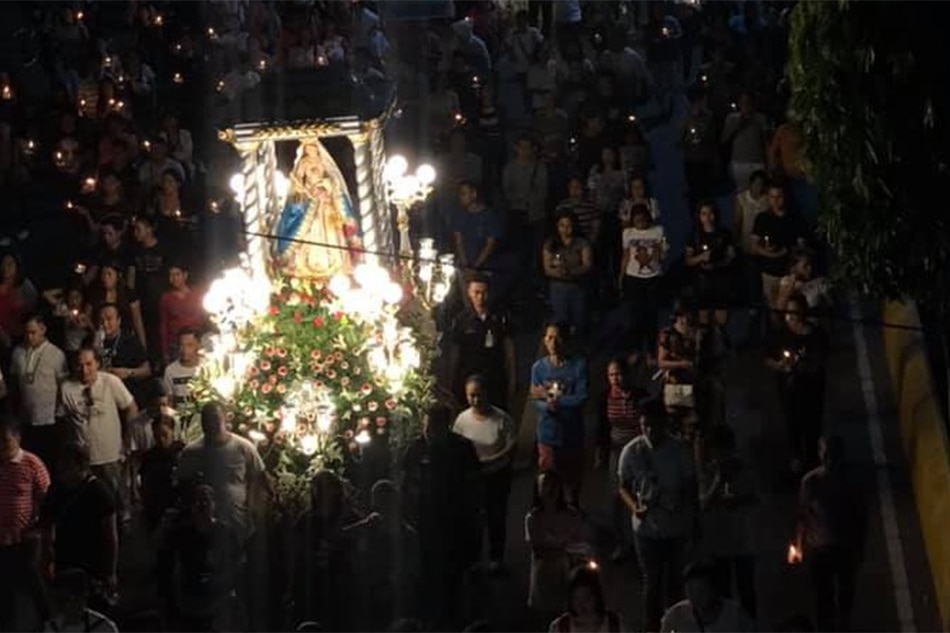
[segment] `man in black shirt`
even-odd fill
[[[403,460],[402,491],[408,517],[418,529],[419,542],[425,545],[420,550],[420,561],[427,614],[426,618],[435,630],[452,630],[462,625],[459,618],[466,572],[477,559],[480,546],[478,515],[478,490],[480,467],[472,441],[450,431],[454,418],[446,405],[434,405],[426,417],[422,436],[409,445]]]
[[[450,328],[449,378],[452,391],[460,403],[466,402],[464,389],[466,379],[473,374],[479,374],[487,377],[488,396],[491,403],[505,411],[509,411],[509,403],[514,393],[516,381],[516,372],[514,345],[510,333],[507,317],[490,310],[488,281],[485,277],[474,276],[467,283],[467,306],[457,317]]]
[[[142,313],[149,350],[156,359],[160,359],[160,303],[161,297],[167,286],[167,270],[170,254],[156,236],[154,219],[146,216],[137,216],[133,222],[134,236],[137,244],[130,276],[130,285],[138,294],[142,303]]]
[[[805,245],[806,231],[803,225],[795,218],[787,213],[785,202],[785,191],[779,183],[771,183],[767,192],[769,209],[756,216],[753,226],[751,250],[757,261],[762,278],[763,292],[765,304],[772,310],[774,324],[778,315],[774,312],[780,278],[787,274],[787,264],[788,256],[792,249]]]
[[[151,376],[151,370],[146,353],[136,336],[123,330],[118,308],[115,304],[107,303],[100,308],[99,315],[102,339],[98,346],[103,369],[123,380],[131,392],[138,397],[144,380]]]

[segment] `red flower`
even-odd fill
[[[299,311],[295,311],[293,317],[294,323],[298,324],[302,323],[302,316]]]
[[[260,370],[265,372],[270,370],[271,368],[271,364],[269,361],[265,360],[260,362]]]
[[[278,375],[282,377],[285,377],[288,373],[286,366],[280,366],[277,371]]]
[[[286,391],[286,386],[283,384],[279,384],[276,386],[276,390],[278,394],[284,394]]]
[[[348,239],[352,237],[357,233],[357,229],[353,223],[346,223],[343,228],[344,236]]]
[[[281,307],[272,305],[269,309],[269,313],[271,316],[275,316],[279,314],[280,312],[280,308]]]
[[[322,317],[318,316],[313,319],[313,326],[317,328],[320,328],[324,326],[324,321]]]
[[[372,386],[368,383],[363,383],[360,388],[361,393],[365,395],[369,395],[372,391]]]
[[[336,373],[334,370],[330,369],[331,370],[327,370],[326,375],[328,379],[332,380],[336,378]]]
[[[264,383],[261,387],[261,392],[266,395],[270,393],[272,389],[272,385],[269,383]]]
[[[286,357],[287,353],[286,349],[282,348],[277,348],[276,351],[276,355],[281,358],[282,358]]]
[[[313,349],[311,353],[311,359],[316,361],[320,359],[322,355],[322,354],[321,350],[317,349]]]

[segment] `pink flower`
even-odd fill
[[[361,393],[365,395],[371,394],[372,390],[372,386],[368,383],[363,383],[360,388]]]
[[[375,421],[377,427],[382,427],[386,425],[388,420],[384,417],[377,417]]]
[[[354,434],[354,432],[350,429],[348,429],[344,431],[344,438],[349,440],[353,438]]]
[[[331,380],[335,379],[336,377],[336,372],[332,369],[330,369],[326,371],[326,377]]]
[[[391,398],[386,400],[384,404],[387,409],[391,411],[395,409],[397,405],[397,402],[393,399]]]
[[[270,370],[271,368],[271,364],[269,361],[265,360],[260,362],[260,370],[265,371],[265,372]]]
[[[359,421],[359,428],[368,428],[370,425],[370,421],[368,417],[362,417]]]
[[[269,309],[269,313],[271,316],[275,316],[279,314],[281,309],[277,306],[273,306],[272,304]]]
[[[286,391],[286,386],[283,384],[279,384],[276,386],[276,390],[278,394],[284,394]]]
[[[315,328],[321,328],[324,326],[324,322],[323,318],[318,316],[314,318],[312,323]]]
[[[264,383],[261,387],[261,392],[266,395],[270,393],[272,389],[272,385],[269,383]]]
[[[284,377],[288,374],[288,371],[286,366],[282,366],[278,367],[277,372],[279,376]]]
[[[333,353],[334,360],[338,361],[342,361],[344,357],[342,352],[338,350]]]
[[[286,357],[287,353],[286,349],[284,348],[276,348],[276,353],[278,357],[282,358]]]
[[[315,374],[322,374],[324,369],[322,364],[318,363],[311,363],[311,368]]]
[[[350,383],[350,379],[348,376],[345,376],[341,377],[340,382],[341,387],[348,387]]]
[[[249,375],[254,376],[258,375],[259,371],[259,370],[256,366],[252,365],[251,365],[249,369]]]
[[[248,385],[252,390],[256,390],[259,386],[259,382],[256,380],[249,380]]]
[[[303,318],[299,311],[295,311],[293,317],[293,319],[294,323],[298,324],[302,323]]]
[[[315,361],[320,359],[322,355],[322,354],[321,350],[317,349],[315,349],[311,351],[311,359]]]

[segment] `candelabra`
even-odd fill
[[[383,172],[388,199],[397,209],[397,225],[399,232],[399,253],[403,258],[413,255],[409,235],[409,211],[413,205],[424,202],[431,192],[436,176],[435,170],[431,165],[425,164],[419,166],[414,174],[407,174],[408,164],[405,158],[400,155],[395,155],[388,160]]]

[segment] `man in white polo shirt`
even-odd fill
[[[63,411],[73,425],[74,439],[89,448],[91,471],[111,486],[123,517],[127,516],[128,512],[121,476],[120,460],[122,456],[123,438],[125,434],[122,422],[127,422],[138,415],[138,409],[133,397],[120,379],[112,374],[99,371],[99,361],[95,350],[90,347],[84,347],[79,350],[78,363],[78,380],[68,380],[62,384],[61,395]]]
[[[24,342],[13,351],[11,362],[12,381],[16,387],[15,411],[24,428],[24,445],[38,456],[48,468],[52,468],[57,449],[55,420],[59,385],[67,375],[66,359],[64,353],[46,338],[46,325],[40,313],[27,317],[24,327]]]

